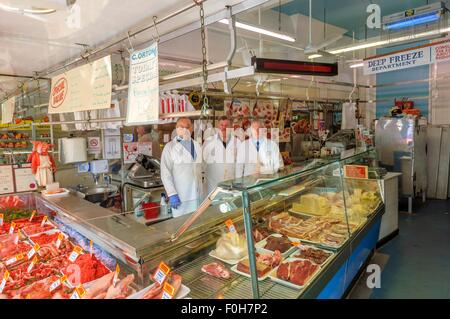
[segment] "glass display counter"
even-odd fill
[[[136,290],[152,285],[152,276],[162,261],[169,266],[171,271],[181,276],[184,295],[195,298],[339,298],[343,296],[375,247],[384,206],[380,192],[378,180],[369,178],[360,179],[344,177],[344,165],[376,166],[376,155],[373,150],[339,161],[331,161],[317,165],[299,167],[273,175],[250,176],[221,183],[200,205],[196,212],[148,226],[138,222],[128,214],[117,214],[72,195],[58,198],[46,198],[40,195],[35,196],[37,210],[48,215],[64,231],[78,234],[87,243],[91,240],[111,264],[118,262],[125,273],[134,273]],[[160,207],[151,207],[156,211]]]

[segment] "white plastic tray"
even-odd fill
[[[48,194],[46,189],[41,192],[43,196],[51,198],[52,197],[62,197],[66,196],[70,194],[70,192],[69,190],[65,188],[60,188],[64,191],[63,192],[52,194]]]
[[[320,272],[320,266],[319,266],[316,271],[307,281],[304,286],[297,285],[290,282],[278,278],[276,274],[278,269],[278,267],[274,268],[270,273],[269,271],[269,278],[273,281],[275,282],[291,288],[300,290],[307,286],[309,282],[311,282]],[[282,263],[295,261],[298,260],[304,260],[306,259],[298,258],[294,258],[290,257],[283,261]]]
[[[210,251],[209,256],[213,257],[214,258],[224,262],[230,265],[234,265],[238,263],[241,259],[224,259],[219,257],[215,254],[215,250],[211,250],[213,251]],[[247,256],[243,257],[246,258],[246,257]]]
[[[251,278],[251,275],[247,273],[239,271],[237,268],[237,264],[230,268],[230,269],[236,273],[246,277]],[[258,281],[262,281],[268,278],[269,275],[271,271],[268,271],[264,276],[260,277],[258,277]],[[245,257],[244,259],[246,259]]]
[[[261,241],[255,244],[255,247],[260,251],[263,253],[269,253],[273,254],[274,252],[274,251],[266,249],[263,247],[266,245],[268,237],[283,237],[283,235],[279,234],[274,234],[270,235]],[[283,253],[282,254],[283,257],[289,256],[296,248],[295,246],[291,246],[288,250]],[[292,241],[289,237],[288,239],[292,242]]]
[[[155,283],[151,285],[127,297],[127,299],[142,299],[142,298],[148,290],[149,291],[155,284]],[[175,295],[175,299],[182,299],[186,297],[190,292],[192,290],[186,286],[182,284],[176,296]]]

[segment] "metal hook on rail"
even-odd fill
[[[130,55],[131,55],[131,54],[134,50],[134,48],[130,38],[130,33],[131,32],[127,31],[127,37],[132,51],[131,51],[127,48],[126,48]]]
[[[156,24],[157,16],[153,16],[153,20],[154,28],[156,32],[157,36],[157,39],[154,39],[156,38],[152,35],[154,41],[158,43],[160,42],[160,37]]]

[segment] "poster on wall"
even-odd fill
[[[37,184],[34,176],[32,172],[31,168],[16,168],[14,171],[16,188],[16,192],[21,192],[32,191],[37,189]]]
[[[111,62],[111,57],[107,56],[90,63],[71,70],[52,78],[48,114],[85,111],[110,108],[111,104],[112,83]]]
[[[433,62],[437,63],[446,61],[450,61],[450,42],[446,42],[448,43],[443,43],[432,47],[432,52]]]
[[[113,136],[104,136],[103,157],[106,159],[120,159],[121,157],[121,147],[120,136],[117,135]]]
[[[11,165],[0,165],[0,194],[4,194],[13,193],[15,192],[14,177],[13,166]]]
[[[15,97],[12,97],[8,99],[8,100],[1,104],[1,117],[2,115],[1,122],[3,124],[12,123],[13,119],[14,112],[15,106]]]
[[[148,124],[157,123],[159,119],[160,98],[159,89],[159,77],[158,54],[158,44],[155,42],[150,46],[142,50],[136,51],[131,54],[130,59],[129,85],[128,94],[128,101],[126,121],[126,125]]]
[[[136,158],[138,154],[138,142],[131,142],[129,143],[123,143],[123,154],[124,162],[125,164],[134,163]]]

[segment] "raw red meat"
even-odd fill
[[[220,278],[229,279],[230,277],[230,273],[222,263],[216,262],[212,262],[214,263],[207,264],[202,267],[201,270],[206,273],[212,276]]]
[[[56,228],[52,225],[47,223],[42,228],[41,223],[34,223],[34,224],[23,227],[23,231],[29,236],[47,231],[48,230],[54,229]]]
[[[30,238],[33,242],[38,244],[42,246],[42,245],[50,243],[56,242],[57,238],[59,234],[60,233],[56,232],[52,234],[43,234],[35,236],[33,236]]]
[[[150,289],[146,292],[142,298],[143,299],[161,299],[163,294],[163,289],[164,281],[161,286],[157,283],[154,283]],[[170,285],[174,288],[174,296],[176,296],[181,286],[182,280],[182,276],[173,272],[171,272],[167,277],[166,279]]]
[[[28,252],[32,247],[28,244],[24,242],[20,241],[16,244],[12,241],[8,241],[0,243],[0,260],[6,260],[18,254]]]
[[[306,284],[308,281],[316,272],[319,268],[319,266],[313,263],[308,260],[296,260],[294,261],[288,262],[281,264],[278,268],[277,273],[277,277],[283,280],[288,281],[296,285],[302,286]]]
[[[88,254],[85,254],[78,256],[74,263],[70,263],[63,269],[63,273],[68,275],[70,281],[72,285],[76,286],[80,283],[86,283],[104,276],[111,272],[93,255]],[[79,274],[79,279],[77,275],[75,274]],[[73,276],[69,275],[73,274]]]

